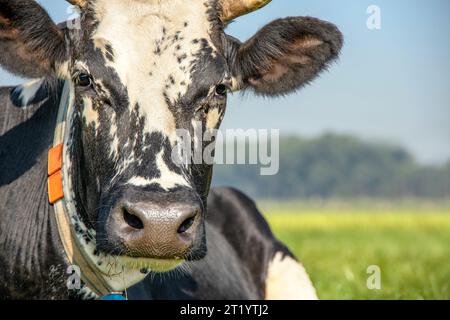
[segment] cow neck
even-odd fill
[[[55,217],[61,242],[62,242],[66,256],[70,265],[79,267],[81,279],[89,291],[101,297],[114,293],[121,293],[129,287],[146,277],[138,271],[127,269],[115,261],[103,263],[96,253],[95,244],[86,242],[82,235],[76,232],[73,221],[78,218],[73,192],[70,168],[70,159],[69,152],[71,141],[71,126],[74,116],[74,88],[70,81],[65,81],[60,101],[54,137],[53,145],[49,152],[48,159],[48,194],[50,203],[53,204]],[[114,265],[114,271],[118,268],[120,272],[111,272],[111,265]]]

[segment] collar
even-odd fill
[[[65,81],[61,96],[53,144],[48,154],[48,193],[49,201],[53,206],[59,234],[66,256],[70,265],[76,266],[80,269],[81,279],[90,291],[100,297],[107,296],[111,293],[123,292],[127,288],[144,279],[145,275],[138,270],[128,269],[122,265],[113,257],[101,256],[96,252],[95,243],[89,242],[81,235],[75,231],[74,223],[78,218],[73,200],[69,171],[70,163],[67,150],[70,145],[70,129],[74,112],[74,88],[70,81]]]

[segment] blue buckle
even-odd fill
[[[112,293],[110,294],[100,298],[100,300],[110,301],[119,300],[127,300],[126,297],[124,297],[122,293]]]

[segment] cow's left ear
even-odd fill
[[[269,96],[282,95],[294,91],[312,80],[338,56],[343,44],[343,37],[340,31],[333,24],[309,17],[292,17],[274,21],[263,28],[254,36],[243,44],[229,36],[227,42],[228,53],[235,82],[234,89],[238,90],[252,88],[256,93]]]

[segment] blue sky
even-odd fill
[[[415,154],[419,160],[425,163],[440,163],[450,160],[450,35],[450,0],[368,0],[275,0],[265,8],[238,20],[229,27],[228,32],[244,41],[265,24],[279,17],[309,15],[333,22],[344,32],[346,43],[340,61],[311,85],[299,92],[284,98],[268,99],[238,94],[233,95],[230,100],[224,128],[278,128],[284,134],[296,133],[309,136],[313,136],[329,131],[352,134],[365,139],[404,145]],[[69,16],[65,2],[61,0],[40,0],[57,22],[62,21]],[[369,30],[366,25],[368,17],[366,10],[372,4],[381,8],[382,30]],[[0,85],[14,84],[21,81],[0,70]]]

